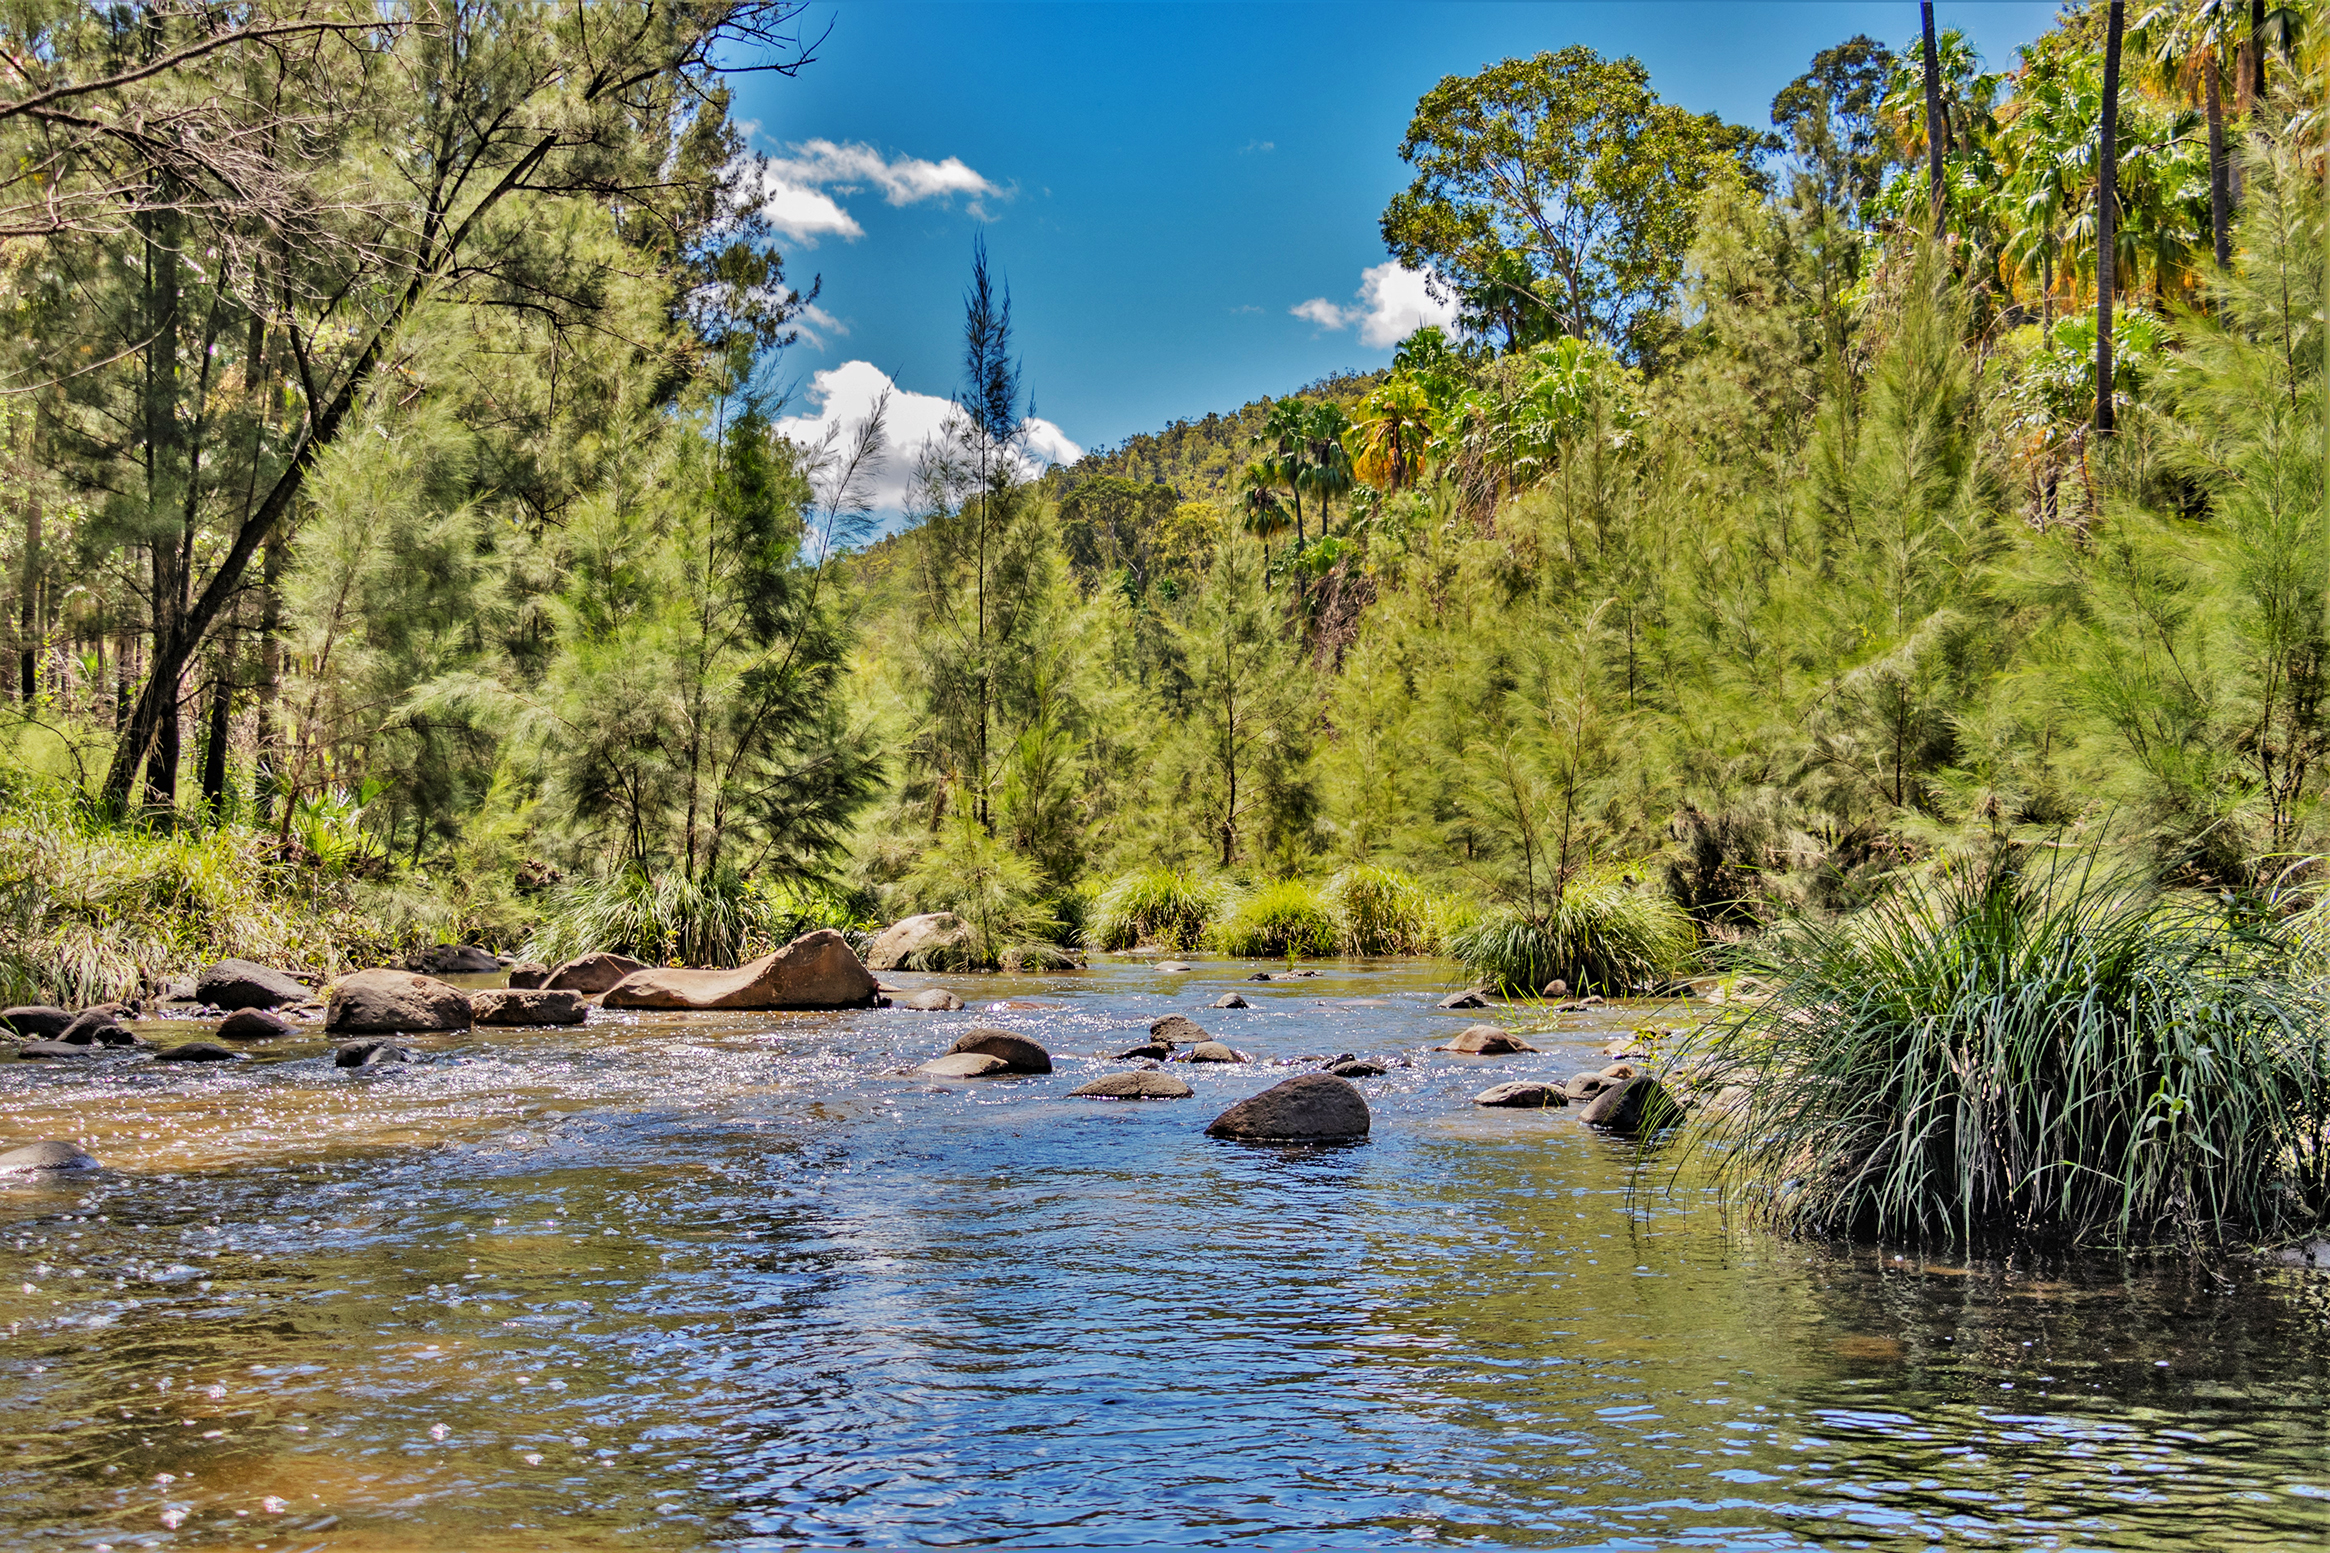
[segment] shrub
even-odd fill
[[[1015,970],[1069,967],[1079,962],[1074,951],[1060,943],[1064,929],[1034,865],[1000,839],[989,836],[968,809],[959,810],[937,844],[927,850],[904,884],[921,911],[954,911],[969,929],[962,938],[907,957],[901,968],[924,971]]]
[[[1342,954],[1356,957],[1428,954],[1440,945],[1434,898],[1414,878],[1402,872],[1373,866],[1353,866],[1336,873],[1323,892],[1335,922],[1337,947]]]
[[[1619,996],[1660,985],[1684,965],[1696,945],[1693,924],[1668,900],[1635,887],[1616,875],[1598,874],[1572,880],[1552,908],[1535,917],[1508,907],[1450,931],[1447,948],[1485,983],[1507,992],[1535,994],[1551,980],[1564,979],[1575,992]]]
[[[670,961],[699,966],[739,964],[762,952],[779,929],[772,901],[730,870],[697,880],[672,872],[650,875],[635,867],[561,887],[547,899],[541,924],[523,950],[526,957],[551,964],[588,952],[613,951],[658,964]]]
[[[1967,1240],[1985,1231],[2024,1231],[2121,1244],[2215,1241],[2229,1232],[2271,1237],[2316,1227],[2330,1208],[2330,1048],[2320,1036],[2330,997],[2292,975],[2297,947],[2283,932],[2242,916],[2232,903],[2107,876],[2091,854],[2030,866],[2006,852],[1945,867],[1836,925],[1797,924],[1748,949],[1753,966],[1781,987],[1769,1002],[1709,1028],[1701,1081],[1743,1086],[1744,1101],[1709,1120],[1699,1140],[1717,1148],[1722,1177],[1761,1214],[1785,1228]]]
[[[1125,874],[1110,883],[1090,906],[1085,941],[1094,948],[1123,951],[1147,942],[1182,951],[1197,948],[1226,892],[1219,882],[1161,867]]]
[[[1208,934],[1218,951],[1236,957],[1319,956],[1335,952],[1338,934],[1335,918],[1318,890],[1301,882],[1286,881],[1267,884],[1233,899]]]

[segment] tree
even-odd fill
[[[2250,20],[2246,0],[2201,0],[2188,10],[2178,5],[2160,5],[2140,19],[2128,35],[2145,61],[2147,74],[2158,87],[2179,93],[2199,90],[2208,131],[2211,248],[2219,270],[2230,265],[2231,179],[2221,90],[2224,76],[2239,54],[2241,40],[2250,34]]]
[[[1843,209],[1856,224],[1863,207],[1878,194],[1894,156],[1877,114],[1895,60],[1890,49],[1863,34],[1814,54],[1810,67],[1774,97],[1771,115],[1774,125],[1788,133],[1791,150],[1807,172],[1818,180],[1823,198]]]
[[[1947,194],[1945,158],[1947,145],[1946,119],[1942,107],[1941,71],[1936,46],[1933,6],[1930,0],[1921,2],[1921,70],[1926,122],[1926,148],[1930,187],[1931,221],[1937,235],[1942,231],[1945,218]]]
[[[1262,586],[1264,567],[1254,549],[1235,543],[1219,551],[1206,583],[1176,632],[1187,683],[1180,697],[1186,789],[1199,823],[1217,849],[1220,867],[1304,850],[1316,802],[1309,773],[1311,705],[1307,674]]]
[[[167,801],[175,782],[177,714],[186,672],[242,593],[251,560],[293,521],[317,458],[343,435],[371,382],[398,369],[401,334],[422,304],[533,310],[572,334],[588,334],[613,276],[604,265],[571,263],[542,217],[565,200],[617,208],[631,266],[664,271],[685,295],[732,295],[757,307],[762,339],[774,342],[794,301],[753,217],[752,163],[727,119],[723,69],[797,70],[809,55],[785,32],[799,8],[788,0],[725,0],[675,11],[585,0],[546,13],[435,0],[380,9],[236,11],[166,5],[94,12],[21,41],[43,56],[44,82],[0,121],[25,139],[9,162],[53,180],[60,212],[36,284],[45,345],[96,365],[59,382],[35,355],[12,375],[38,384],[49,433],[148,569],[147,668],[106,771],[105,800],[124,806],[143,767],[149,794]],[[507,206],[522,195],[529,219],[513,220]]]
[[[2125,16],[2123,0],[2110,0],[2104,61],[2097,196],[2097,351],[2095,429],[2106,436],[2114,429],[2112,346],[2112,315],[2116,269],[2115,227],[2118,215],[2117,147],[2118,91]]]
[[[1564,334],[1610,342],[1639,363],[1657,357],[1670,333],[1668,314],[1691,235],[1696,195],[1722,164],[1755,181],[1754,157],[1770,137],[1659,101],[1648,85],[1648,71],[1635,59],[1606,60],[1587,47],[1503,61],[1471,77],[1447,76],[1421,98],[1399,150],[1417,176],[1385,209],[1380,224],[1387,247],[1402,264],[1431,271],[1444,288],[1504,298],[1499,310],[1516,315],[1515,337]]]

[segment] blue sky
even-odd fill
[[[1443,75],[1574,42],[1643,59],[1662,99],[1765,127],[1771,98],[1820,48],[1862,31],[1900,48],[1918,29],[1915,4],[1807,3],[1161,4],[898,4],[856,0],[811,11],[812,28],[831,27],[816,61],[797,78],[739,77],[735,113],[780,162],[769,200],[793,280],[824,279],[812,336],[786,362],[805,418],[852,413],[881,382],[894,379],[893,438],[911,443],[957,380],[962,297],[975,230],[1013,290],[1016,343],[1053,451],[1063,455],[1350,369],[1386,364],[1394,315],[1413,298],[1388,271],[1376,276],[1382,307],[1361,298],[1364,273],[1386,262],[1376,219],[1407,174],[1395,151],[1417,98]],[[2050,23],[2050,3],[1940,4],[1937,14],[1999,63]]]

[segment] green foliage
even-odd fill
[[[1628,997],[1661,985],[1687,966],[1697,938],[1690,922],[1667,898],[1647,892],[1621,875],[1601,873],[1575,879],[1548,908],[1534,914],[1512,909],[1497,911],[1448,935],[1448,953],[1468,965],[1484,983],[1507,993],[1534,995],[1558,977],[1574,992]]]
[[[988,835],[968,811],[958,811],[906,884],[923,910],[955,912],[969,929],[966,939],[911,958],[905,968],[934,971],[1001,969],[1012,970],[1073,965],[1078,962],[1036,867],[1006,842]]]
[[[1227,955],[1245,958],[1314,957],[1333,953],[1339,937],[1336,915],[1318,889],[1299,881],[1280,881],[1265,884],[1232,896],[1207,934],[1214,948]]]
[[[1218,880],[1164,868],[1151,868],[1125,874],[1110,882],[1092,902],[1086,930],[1086,942],[1102,950],[1124,950],[1151,943],[1181,951],[1197,948],[1228,892]]]
[[[1435,952],[1440,942],[1434,902],[1429,892],[1410,875],[1399,870],[1360,864],[1339,871],[1329,880],[1322,897],[1333,917],[1337,952],[1354,957],[1417,955]]]
[[[523,951],[526,957],[554,964],[587,952],[612,951],[656,964],[731,967],[768,950],[769,903],[731,870],[700,879],[673,872],[653,876],[633,867],[605,877],[576,883],[555,891],[545,902],[542,921]]]
[[[2293,979],[2293,943],[2224,901],[2163,892],[2102,865],[2095,853],[2025,853],[2003,848],[1944,866],[1840,923],[1798,922],[1754,949],[1741,963],[1780,987],[1770,1002],[1710,1029],[1699,1078],[1745,1095],[1706,1132],[1731,1188],[1771,1222],[1805,1230],[1964,1241],[1992,1231],[2028,1231],[2128,1246],[2288,1235],[2316,1227],[2330,1209],[2330,1048],[2319,1036],[2327,1009],[2319,985]]]

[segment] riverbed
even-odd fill
[[[12,1548],[507,1549],[1052,1546],[1795,1548],[2295,1549],[2330,1543],[2330,1276],[2226,1260],[1974,1259],[1780,1241],[1731,1222],[1671,1153],[1591,1132],[1570,1113],[1475,1109],[1468,1097],[1499,1082],[1602,1066],[1605,1043],[1702,1018],[1704,1004],[1452,1013],[1433,1007],[1459,976],[1442,962],[1320,963],[1317,979],[1252,984],[1252,962],[1199,961],[1189,974],[1110,957],[1088,970],[1033,977],[889,977],[959,991],[965,1012],[712,1015],[595,1012],[585,1027],[415,1038],[413,1067],[336,1070],[321,1035],[262,1044],[236,1064],[0,1065],[0,1144],[79,1137],[102,1171],[0,1186],[0,1542]],[[1317,1058],[1347,1051],[1408,1062],[1364,1081],[1374,1132],[1356,1147],[1268,1149],[1204,1137],[1215,1113]],[[1261,1061],[1175,1068],[1196,1098],[1139,1104],[1066,1098],[1172,1011]],[[976,1024],[1024,1031],[1055,1054],[1052,1075],[946,1082],[904,1073]],[[1463,1058],[1429,1049],[1480,1019],[1524,1030],[1543,1054]],[[160,1043],[209,1034],[206,1026],[140,1023]]]

